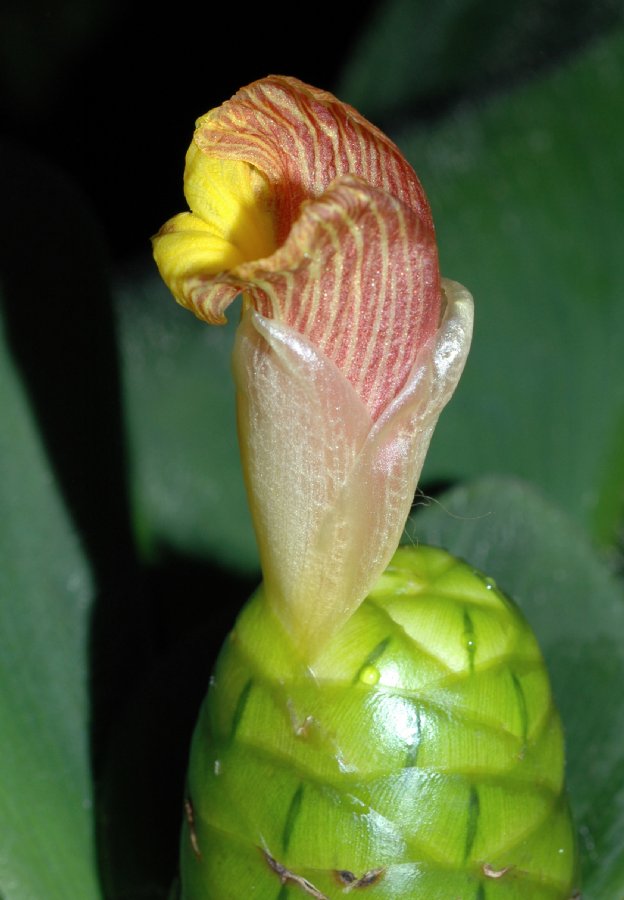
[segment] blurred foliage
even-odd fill
[[[477,112],[464,110],[431,131],[399,135],[401,146],[422,176],[433,206],[444,273],[469,286],[477,299],[476,330],[470,361],[457,398],[437,431],[425,478],[456,480],[486,472],[516,473],[542,486],[554,500],[583,523],[602,544],[613,547],[618,540],[624,511],[624,370],[622,348],[624,329],[624,258],[620,252],[624,169],[619,123],[624,93],[624,31],[506,100],[499,97]]]
[[[592,3],[581,0],[517,0],[499,4],[484,0],[444,0],[434,5],[424,0],[391,0],[376,7],[340,79],[339,94],[367,115],[386,124],[401,118],[413,118],[415,109],[428,117],[438,117],[459,97],[495,92],[548,69],[624,19],[624,6],[620,0]]]
[[[0,730],[2,747],[0,777],[0,889],[5,900],[67,900],[67,883],[74,887],[76,897],[92,900],[99,896],[93,840],[93,793],[89,763],[88,622],[95,591],[90,570],[65,510],[57,482],[50,468],[25,394],[11,360],[2,327],[0,334],[0,408],[3,414],[0,435],[0,506],[2,513],[0,552]]]
[[[624,588],[621,579],[624,520],[624,263],[618,242],[622,231],[624,56],[621,3],[447,0],[434,8],[417,0],[371,4],[328,34],[321,54],[315,26],[301,43],[277,37],[270,23],[248,20],[231,73],[189,50],[187,17],[156,17],[141,6],[63,1],[52,12],[34,3],[3,8],[0,50],[5,89],[2,104],[16,130],[0,155],[0,286],[6,338],[0,345],[0,733],[0,895],[6,900],[72,897],[129,900],[165,900],[174,871],[187,742],[215,654],[257,576],[258,561],[238,464],[229,359],[233,326],[210,330],[176,307],[154,273],[146,254],[113,278],[105,243],[124,257],[181,206],[182,157],[195,116],[267,70],[289,72],[338,92],[392,131],[421,176],[434,210],[444,274],[466,283],[476,296],[475,345],[462,383],[436,434],[422,482],[429,508],[416,510],[407,538],[441,544],[489,573],[520,602],[541,640],[568,735],[569,781],[582,852],[587,900],[610,900],[624,893],[624,705],[622,701]],[[225,22],[203,9],[192,27],[229,35]]]
[[[229,368],[237,316],[233,310],[226,328],[202,328],[194,317],[182,314],[156,272],[141,281],[125,279],[116,297],[131,470],[130,485],[136,533],[143,553],[152,558],[160,543],[178,551],[220,560],[220,564],[251,573],[259,569],[258,555],[247,506],[237,445],[233,380]]]

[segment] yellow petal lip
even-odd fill
[[[427,289],[427,306],[439,304],[439,273],[430,210],[419,180],[394,143],[352,108],[325,92],[288,77],[270,76],[242,89],[230,100],[200,117],[186,158],[185,193],[192,214],[205,224],[206,237],[198,238],[203,226],[177,216],[156,236],[154,249],[157,265],[179,303],[209,323],[223,323],[223,313],[241,288],[240,279],[246,266],[270,259],[287,241],[306,204],[320,200],[340,178],[354,177],[396,199],[419,220],[421,235],[429,234],[430,241],[421,241],[426,278],[417,262],[414,274]],[[346,298],[331,290],[335,309],[326,312],[338,321],[344,316],[345,301],[355,294],[345,279]],[[400,342],[404,335],[400,322],[393,337],[380,336],[380,347]],[[362,237],[367,246],[368,270],[376,235]],[[399,297],[392,307],[400,313],[385,324],[386,330],[403,315]],[[184,236],[177,240],[164,237],[178,230]],[[336,247],[334,266],[339,266],[340,246]],[[409,344],[414,335],[408,334],[402,343]],[[200,248],[206,251],[200,267]],[[285,320],[297,318],[295,310]]]
[[[211,227],[193,213],[180,213],[169,221],[153,239],[154,257],[161,275],[178,303],[199,315],[196,308],[195,297],[204,290],[211,278],[236,267],[246,260],[239,248],[214,232]],[[204,309],[201,317],[212,324],[222,324],[226,321],[223,312],[227,301],[211,309]]]
[[[244,161],[208,157],[192,142],[187,154],[184,180],[186,196],[191,212],[181,213],[169,220],[153,239],[154,257],[162,277],[179,303],[210,324],[222,324],[226,321],[224,311],[237,294],[238,290],[222,285],[214,292],[211,304],[199,301],[212,279],[231,271],[243,263],[270,257],[276,249],[270,191],[266,180],[254,166]]]
[[[185,174],[185,196],[193,213],[203,220],[214,234],[237,247],[246,261],[270,256],[275,248],[271,195],[266,179],[249,163],[233,159],[211,157],[203,154],[193,142],[187,152]]]

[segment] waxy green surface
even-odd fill
[[[188,782],[187,817],[182,837],[182,895],[185,900],[296,900],[351,897],[441,900],[566,900],[576,896],[574,835],[565,794],[563,737],[541,654],[531,630],[513,603],[488,579],[440,549],[401,547],[372,593],[314,663],[313,672],[293,656],[287,637],[269,612],[261,588],[246,605],[221,653],[193,739]]]

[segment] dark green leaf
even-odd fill
[[[117,296],[135,527],[145,552],[152,555],[160,545],[218,560],[222,565],[252,572],[257,566],[257,551],[245,497],[236,435],[234,389],[230,366],[237,312],[232,312],[226,328],[210,328],[179,308],[155,273],[141,282],[127,282]]]
[[[468,110],[431,133],[403,137],[401,143],[424,180],[435,213],[443,273],[467,285],[475,297],[475,339],[463,381],[434,438],[425,477],[434,480],[461,480],[487,472],[516,474],[538,484],[605,543],[614,542],[624,509],[624,472],[622,464],[624,405],[624,255],[621,251],[624,120],[624,35],[618,36],[547,79],[483,107]]]
[[[586,900],[611,900],[624,894],[624,699],[624,583],[613,576],[576,525],[529,486],[516,481],[488,478],[444,494],[438,503],[418,512],[408,526],[408,539],[443,546],[489,575],[519,603],[534,628],[543,649],[566,732],[569,788],[580,837]]]
[[[434,4],[421,0],[389,0],[378,5],[345,68],[337,94],[383,125],[391,118],[408,117],[416,111],[437,116],[450,104],[476,91],[489,91],[536,72],[588,42],[594,36],[622,19],[622,8],[618,0],[603,0],[590,4],[582,0],[512,0],[501,5],[486,0],[447,0]]]
[[[0,525],[0,724],[1,743],[0,796],[0,893],[4,900],[66,900],[69,896],[87,900],[99,898],[93,839],[92,797],[90,776],[87,635],[93,586],[90,572],[58,491],[58,487],[44,452],[2,333],[0,337],[0,408],[3,414],[0,435],[0,507],[2,514]]]

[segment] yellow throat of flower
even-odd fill
[[[160,231],[154,245],[155,257],[162,275],[177,300],[185,306],[184,292],[193,276],[200,282],[245,263],[271,256],[276,248],[271,192],[267,181],[255,167],[242,160],[208,157],[192,142],[187,154],[184,179],[185,193],[192,212],[184,212],[169,220]],[[212,321],[224,321],[221,315]]]

